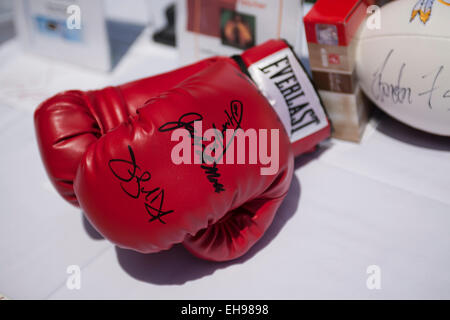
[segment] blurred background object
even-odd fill
[[[152,31],[156,31],[163,28],[167,25],[168,19],[167,13],[168,9],[176,3],[176,0],[142,0],[147,2],[147,9],[149,13],[149,19]]]
[[[2,22],[7,21],[12,19],[13,1],[14,0],[0,0],[0,22]]]
[[[105,5],[106,15],[109,19],[117,21],[126,22],[136,24],[145,25],[152,24],[155,20],[155,14],[152,8],[156,3],[162,1],[160,0],[105,0]]]
[[[367,15],[367,9],[373,0],[362,1],[358,0],[344,0],[340,1],[330,0],[318,0],[305,17],[304,21],[309,52],[309,60],[314,81],[333,125],[333,137],[354,142],[359,142],[363,136],[365,128],[369,120],[371,105],[362,92],[357,82],[355,69],[356,49],[358,41],[358,35]]]
[[[154,41],[175,47],[176,45],[175,23],[176,13],[176,7],[175,3],[170,3],[166,8],[165,12],[166,22],[165,26],[161,29],[156,31],[153,35],[153,39]]]
[[[133,0],[129,1],[115,0],[0,0],[0,39],[2,43],[0,50],[0,101],[9,107],[31,111],[46,98],[58,92],[73,89],[88,89],[126,82],[170,70],[178,66],[177,51],[169,47],[160,45],[151,40],[153,33],[166,24],[165,8],[174,1],[164,0]],[[68,30],[65,21],[70,15],[65,9],[74,4],[80,6],[81,22],[81,30]],[[17,38],[14,25],[19,25]]]
[[[13,0],[0,0],[0,44],[14,36],[13,12]]]
[[[148,12],[146,8],[147,2],[134,0],[125,2],[104,0],[97,1],[79,0],[75,2],[67,0],[16,0],[14,4],[16,29],[22,46],[25,50],[42,55],[104,71],[108,71],[115,67],[145,27],[149,23]],[[128,10],[130,6],[134,10]]]
[[[177,25],[176,30],[178,47],[182,65],[215,55],[231,55],[238,54],[254,45],[260,44],[270,39],[276,39],[283,38],[291,44],[298,55],[302,53],[301,49],[303,33],[302,15],[303,11],[303,1],[262,0],[258,1],[216,0],[178,0],[176,8],[177,14]]]

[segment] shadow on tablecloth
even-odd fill
[[[124,271],[134,278],[143,281],[154,284],[163,285],[180,285],[193,280],[199,279],[212,274],[217,270],[225,268],[232,265],[244,263],[263,249],[274,239],[297,210],[300,196],[300,185],[298,180],[294,175],[289,192],[285,200],[282,204],[272,224],[261,239],[242,257],[233,261],[220,263],[206,261],[197,258],[193,256],[180,244],[173,247],[169,250],[158,253],[146,255],[116,247],[116,251],[119,262]]]
[[[450,151],[450,137],[439,136],[424,132],[406,125],[399,121],[391,117],[382,111],[377,109],[376,115],[380,120],[377,127],[377,131],[394,139],[423,148],[444,151]]]

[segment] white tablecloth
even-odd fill
[[[46,175],[38,153],[32,118],[37,103],[60,90],[76,88],[86,89],[122,82],[172,69],[177,66],[176,52],[170,48],[148,43],[149,35],[145,32],[112,74],[104,74],[22,53],[14,39],[0,46],[0,191],[0,292],[13,299],[130,298],[145,299],[236,299],[367,298],[371,299],[410,298],[450,298],[450,139],[430,135],[413,130],[382,114],[371,121],[361,144],[332,140],[317,153],[297,159],[295,175],[290,191],[273,224],[259,243],[244,257],[234,262],[218,264],[199,260],[191,256],[180,246],[159,254],[145,255],[119,249],[102,238],[82,217],[82,213],[62,200],[53,189]],[[81,267],[81,290],[70,290],[66,284],[69,275],[66,271],[71,264]],[[377,265],[381,272],[381,289],[372,291],[367,286],[367,267]]]

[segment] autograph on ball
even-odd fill
[[[438,93],[438,90],[442,90],[439,84],[440,78],[446,67],[442,65],[438,67],[437,71],[433,71],[419,76],[424,82],[431,78],[431,88],[420,92],[413,92],[413,88],[403,85],[403,76],[408,67],[406,63],[402,63],[399,70],[396,82],[390,82],[385,79],[385,70],[393,67],[388,63],[390,63],[395,52],[393,48],[389,52],[382,64],[373,74],[371,89],[374,98],[377,101],[385,102],[385,100],[389,100],[395,104],[412,104],[417,96],[421,97],[423,96],[427,97],[428,109],[434,109],[436,99],[446,99],[450,98],[450,89],[444,89],[444,93]]]

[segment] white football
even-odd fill
[[[438,135],[450,136],[450,0],[397,0],[382,7],[379,13],[380,29],[374,28],[377,16],[369,17],[363,28],[359,41],[356,58],[357,73],[362,89],[376,105],[398,120],[418,129]]]

